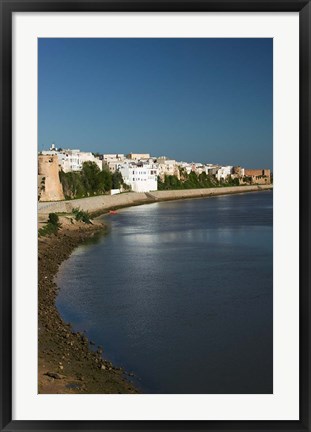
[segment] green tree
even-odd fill
[[[221,185],[213,175],[208,175],[204,172],[198,175],[194,172],[192,172],[188,175],[186,171],[182,167],[180,170],[180,181],[177,176],[167,176],[166,174],[163,180],[158,176],[158,190],[168,190],[189,189],[202,188],[217,187]]]
[[[62,184],[65,197],[68,199],[85,197],[95,195],[102,194],[109,191],[112,186],[112,176],[109,170],[100,170],[96,163],[92,162],[84,162],[81,172],[72,172],[64,173],[62,170],[59,174],[60,180]]]
[[[112,175],[112,189],[120,189],[123,184],[123,179],[122,175],[120,171],[116,170]]]
[[[48,223],[51,223],[53,225],[58,226],[59,222],[59,216],[55,213],[49,213]]]
[[[98,177],[98,191],[99,193],[108,192],[112,187],[112,177],[111,173],[107,170],[103,170],[99,172]]]
[[[101,188],[101,180],[100,175],[101,171],[100,169],[95,162],[94,162],[86,161],[88,162],[84,162],[82,168],[81,173],[83,181],[87,191],[92,195],[98,193],[98,192]]]

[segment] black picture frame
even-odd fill
[[[1,282],[0,292],[1,322],[1,348],[0,395],[1,411],[0,415],[1,431],[62,431],[73,430],[96,431],[100,430],[109,431],[147,430],[154,431],[189,430],[224,431],[311,431],[310,414],[311,403],[310,398],[310,296],[309,292],[310,278],[309,254],[310,246],[310,163],[311,111],[310,107],[311,97],[311,57],[310,53],[311,41],[311,8],[310,1],[294,0],[204,0],[197,1],[181,0],[153,0],[149,1],[115,0],[97,0],[89,1],[81,0],[67,1],[35,0],[0,0],[1,26],[1,96],[0,137],[1,189],[0,212],[1,232],[0,266]],[[299,153],[300,173],[299,177],[300,221],[299,233],[300,268],[300,337],[300,420],[296,421],[16,421],[12,420],[12,215],[12,38],[12,13],[17,12],[80,12],[112,11],[116,12],[135,11],[149,12],[156,11],[171,12],[208,11],[227,12],[231,11],[244,12],[299,12],[300,40],[300,144]]]

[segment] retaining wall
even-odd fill
[[[203,197],[248,192],[272,189],[271,185],[261,186],[247,186],[231,187],[217,188],[197,189],[185,190],[163,191],[158,191],[146,193],[142,193],[130,192],[112,196],[106,195],[66,201],[50,202],[45,203],[41,202],[38,203],[38,212],[41,214],[47,214],[53,212],[58,212],[71,213],[73,208],[79,208],[82,210],[92,212],[106,211],[112,208],[148,203],[158,201]]]

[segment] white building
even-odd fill
[[[179,161],[181,162],[177,162],[177,166],[184,170],[187,174],[191,174],[190,173],[192,170],[192,164],[187,162]]]
[[[221,179],[225,179],[230,175],[232,174],[233,170],[233,166],[223,166],[219,168],[216,174],[216,177],[219,182]]]
[[[125,155],[123,154],[103,154],[103,162],[107,163],[108,162],[116,160],[120,161],[124,161],[125,159]]]
[[[157,166],[153,163],[149,161],[148,163],[127,161],[119,165],[119,171],[121,172],[124,182],[131,187],[132,191],[139,192],[146,192],[153,191],[157,190],[157,181],[158,171]]]
[[[215,169],[218,169],[218,167],[212,164],[206,164],[204,165],[205,171],[205,172],[207,175],[212,173]]]
[[[90,152],[82,152],[78,149],[68,149],[59,151],[54,147],[53,143],[49,151],[43,151],[42,154],[45,155],[58,155],[58,162],[60,167],[64,172],[77,171],[81,171],[84,162],[94,162],[102,171],[102,161],[97,158]]]
[[[75,150],[65,150],[58,154],[59,162],[61,167],[64,172],[77,171],[81,171],[83,166],[83,162],[93,162],[98,166],[101,171],[102,169],[102,161],[97,158],[90,152],[81,152],[77,149]]]
[[[193,167],[192,164],[187,164],[183,167],[188,175],[193,171]]]
[[[117,170],[119,166],[125,159],[125,158],[124,154],[105,154],[103,155],[102,166],[103,168],[108,167],[109,171],[113,173]]]
[[[202,174],[204,171],[206,174],[206,167],[200,163],[193,163],[192,167],[192,171],[193,171],[198,175]]]

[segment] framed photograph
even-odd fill
[[[1,430],[203,430],[310,431],[310,421],[309,180],[310,162],[310,1],[208,1],[196,2],[20,1],[1,2],[2,63],[1,172]]]

